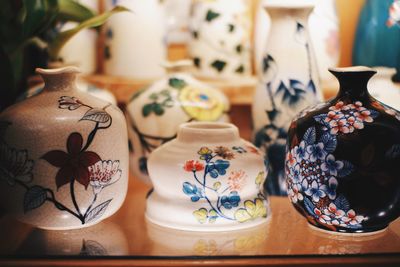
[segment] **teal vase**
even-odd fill
[[[355,38],[355,42],[353,48],[353,65],[378,66],[396,67],[400,70],[400,50],[398,49],[400,46],[400,27],[396,25],[390,27],[386,24],[389,17],[389,9],[394,0],[367,0],[361,12]]]

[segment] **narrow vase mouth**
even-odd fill
[[[327,69],[333,74],[338,73],[367,73],[376,74],[377,72],[377,71],[371,68],[364,66],[354,66],[350,67],[343,67],[331,68]]]
[[[36,67],[35,72],[42,75],[51,75],[68,74],[76,74],[81,73],[80,69],[78,67],[74,66],[66,66],[66,67],[51,69],[37,68]]]
[[[308,8],[314,8],[316,4],[316,0],[268,0],[263,4],[264,9],[265,8],[285,8],[289,9]]]
[[[190,122],[181,124],[178,131],[177,140],[184,142],[200,142],[204,143],[209,142],[229,142],[236,139],[240,139],[238,128],[234,125],[230,123],[216,122]]]

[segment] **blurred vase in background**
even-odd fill
[[[121,76],[143,80],[148,79],[153,79],[161,77],[165,74],[161,64],[166,59],[167,53],[165,41],[166,28],[165,23],[165,12],[159,0],[130,0],[114,0],[112,1],[107,1],[107,8],[111,9],[114,5],[120,5],[126,7],[132,11],[110,18],[105,27],[105,48],[104,52],[105,64],[105,73],[111,75]]]
[[[367,0],[365,3],[361,12],[355,37],[355,42],[353,48],[353,65],[379,66],[394,67],[400,68],[400,27],[395,25],[390,26],[390,8],[394,1],[392,0],[382,0],[378,1],[374,0]]]
[[[251,12],[249,2],[242,0],[218,0],[214,1],[200,0],[194,0],[192,6],[192,11],[190,23],[191,36],[188,50],[196,68],[195,75],[212,79],[221,79],[226,80],[243,78],[251,75],[252,71],[251,64],[251,42],[250,38],[251,34]]]
[[[166,0],[162,2],[165,9],[167,29],[167,44],[187,44],[189,37],[189,26],[190,12],[191,0]]]
[[[317,63],[319,76],[323,84],[333,80],[333,76],[328,72],[328,68],[337,66],[340,54],[339,23],[336,7],[336,0],[318,0],[314,9],[309,18],[309,29],[311,40],[313,45]],[[263,7],[269,0],[260,0],[257,9],[255,26],[254,45],[254,49],[257,72],[261,72],[261,62],[269,35],[268,35],[270,27],[270,17],[265,11]]]

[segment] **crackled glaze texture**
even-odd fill
[[[122,113],[117,107],[91,96],[76,89],[75,76],[78,71],[74,66],[49,70],[37,69],[45,81],[45,87],[42,92],[5,110],[0,116],[0,202],[2,207],[21,221],[46,229],[69,229],[85,227],[96,223],[113,214],[121,205],[126,195],[128,178],[128,153],[126,124]]]
[[[176,139],[160,147],[149,156],[149,170],[150,178],[154,186],[154,190],[149,196],[147,201],[146,218],[152,222],[166,227],[194,231],[219,231],[241,229],[257,225],[263,223],[269,215],[267,196],[263,193],[263,185],[266,175],[262,153],[250,143],[239,138],[238,130],[234,125],[225,123],[215,123],[194,122],[181,125]]]
[[[286,159],[286,178],[289,197],[295,208],[313,225],[325,230],[348,233],[361,233],[378,231],[387,227],[389,223],[397,218],[400,213],[400,180],[398,175],[400,163],[400,113],[370,96],[367,89],[368,80],[375,74],[374,70],[363,67],[330,69],[340,82],[340,90],[335,99],[302,111],[292,123],[289,132]]]

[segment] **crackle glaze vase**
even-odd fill
[[[266,171],[262,154],[255,146],[239,137],[239,131],[234,125],[227,123],[193,122],[180,125],[176,139],[163,145],[153,152],[149,158],[149,173],[154,189],[147,198],[146,218],[151,222],[165,227],[193,231],[223,231],[240,229],[254,226],[265,222],[270,213],[267,198],[263,191],[263,185],[266,175]]]
[[[253,143],[265,152],[269,168],[268,178],[265,186],[269,193],[276,195],[286,195],[286,187],[284,171],[285,147],[288,129],[291,121],[298,112],[310,105],[316,104],[323,98],[319,88],[318,74],[307,27],[308,17],[313,8],[312,4],[306,1],[290,1],[290,5],[283,1],[267,1],[265,7],[271,18],[271,30],[262,64],[262,71],[259,75],[259,81],[256,89],[252,108],[253,126]]]
[[[294,206],[308,221],[312,225],[322,229],[334,232],[353,233],[368,233],[383,230],[400,215],[400,112],[376,100],[368,93],[367,86],[368,80],[375,74],[374,70],[364,67],[335,68],[330,71],[339,79],[340,87],[338,95],[332,100],[302,111],[291,124],[288,137],[286,160],[286,178],[289,197]]]
[[[188,48],[189,54],[193,60],[196,69],[194,73],[198,76],[206,78],[227,80],[236,79],[240,79],[250,76],[252,72],[251,65],[251,19],[250,8],[248,1],[242,0],[194,0],[192,6],[192,14],[189,26],[191,33],[191,37],[189,41]]]
[[[131,168],[136,177],[140,178],[144,181],[149,182],[147,167],[147,159],[149,154],[156,148],[162,144],[175,138],[180,124],[191,121],[217,121],[226,122],[230,120],[227,114],[229,110],[229,103],[225,95],[217,89],[211,88],[206,84],[197,80],[188,74],[179,71],[171,73],[162,79],[135,94],[131,99],[127,106],[127,115],[129,139],[131,143],[130,164]]]
[[[97,223],[113,214],[121,206],[126,194],[128,178],[128,143],[126,123],[122,112],[115,106],[76,89],[75,78],[78,69],[73,66],[59,69],[36,69],[45,81],[45,87],[42,92],[5,110],[0,116],[0,201],[2,208],[23,222],[28,223],[40,228],[55,230],[62,230],[86,227]]]

